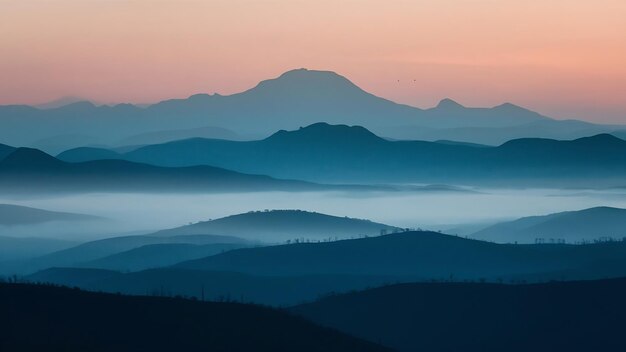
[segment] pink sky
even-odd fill
[[[626,1],[622,0],[380,0],[272,0],[163,1],[155,0],[0,0],[0,104],[41,103],[65,96],[78,96],[102,102],[151,102],[203,92],[229,94],[250,88],[260,80],[274,77],[287,70],[300,67],[337,71],[371,93],[396,101],[420,107],[430,107],[443,97],[450,97],[468,106],[488,106],[512,102],[557,118],[583,118],[594,121],[626,123]]]

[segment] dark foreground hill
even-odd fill
[[[475,283],[443,283],[401,284],[326,298],[314,303],[294,307],[292,311],[323,325],[404,351],[456,351],[473,352],[506,351],[512,352],[543,351],[626,351],[626,341],[623,337],[623,329],[626,324],[626,279],[597,281],[561,282],[527,285],[479,284]]]
[[[391,232],[399,228],[366,220],[334,216],[319,213],[296,210],[273,210],[271,211],[260,211],[244,213],[158,232],[153,235],[181,235],[215,233],[241,237],[267,242],[276,241],[293,240],[302,238],[311,239],[347,238],[362,235],[379,235],[381,231]]]
[[[502,241],[516,241],[528,243],[533,242],[537,239],[542,239],[548,241],[552,239],[560,239],[568,242],[583,241],[590,241],[603,237],[622,238],[626,237],[626,209],[606,207],[596,207],[582,210],[556,213],[543,216],[524,217],[513,221],[500,223],[489,227],[472,234],[471,237],[485,240]]]
[[[304,320],[273,309],[234,303],[210,303],[168,298],[138,297],[92,293],[62,288],[29,285],[1,284],[0,289],[0,351],[212,351],[386,351],[383,347],[351,337],[329,329],[319,327]]]

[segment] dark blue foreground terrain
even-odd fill
[[[402,351],[457,351],[472,352],[501,351],[515,352],[542,351],[626,351],[624,332],[626,325],[626,278],[608,280],[560,282],[526,285],[513,285],[474,283],[425,283],[401,284],[326,298],[314,303],[293,307],[292,311],[323,325],[336,328],[344,332],[389,346]]]
[[[139,297],[93,293],[57,287],[20,284],[0,284],[0,351],[171,351],[373,351],[387,351],[383,347],[351,337],[327,328],[323,328],[281,311],[258,306],[233,303],[213,303],[171,298]]]

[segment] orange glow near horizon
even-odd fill
[[[141,0],[0,0],[0,104],[36,104],[66,96],[78,96],[104,103],[125,102],[146,103],[203,92],[229,94],[249,89],[261,80],[275,77],[287,70],[301,67],[334,71],[345,76],[367,91],[398,102],[420,107],[431,107],[441,98],[449,97],[467,106],[492,106],[507,101],[559,118],[582,118],[593,121],[626,123],[626,0],[509,0],[332,0],[255,0],[177,1]]]

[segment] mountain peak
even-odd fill
[[[273,90],[284,90],[290,92],[304,91],[307,95],[316,92],[324,92],[328,94],[334,94],[339,90],[352,90],[363,91],[346,78],[334,72],[330,71],[311,70],[303,68],[286,71],[277,78],[261,81],[253,90],[258,89],[269,88]]]
[[[46,166],[62,164],[63,162],[44,152],[37,149],[31,148],[17,148],[0,162],[1,166],[29,166],[27,167],[36,166]]]
[[[578,143],[589,144],[587,143],[593,144],[614,145],[612,144],[618,145],[622,145],[626,143],[626,141],[615,136],[611,134],[605,133],[594,135],[592,136],[579,138],[573,141]]]
[[[506,102],[499,105],[493,107],[493,109],[504,111],[510,111],[508,112],[515,111],[529,111],[529,110],[514,104],[507,102]]]
[[[322,141],[327,140],[357,142],[378,142],[386,140],[379,137],[362,126],[332,125],[324,122],[320,122],[305,127],[301,127],[297,130],[290,131],[282,130],[275,133],[265,140],[283,140],[288,139],[293,140],[306,141],[317,140]]]
[[[444,98],[437,104],[436,108],[441,109],[455,109],[464,108],[464,106],[449,98]]]

